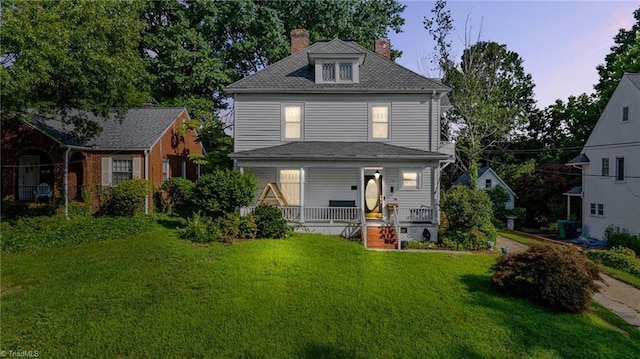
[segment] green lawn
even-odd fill
[[[65,248],[49,248],[30,253],[2,254],[2,293],[0,349],[10,351],[37,350],[40,357],[208,357],[235,358],[528,358],[632,358],[640,352],[640,333],[600,307],[585,315],[552,314],[525,301],[501,296],[490,289],[488,269],[495,257],[488,255],[367,251],[357,244],[337,238],[308,234],[286,240],[259,240],[228,245],[201,245],[177,240],[173,230],[163,229],[136,238],[84,244]],[[613,329],[607,322],[621,327],[627,335]]]

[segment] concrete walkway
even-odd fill
[[[640,330],[640,289],[638,289],[601,273],[600,275],[603,281],[598,283],[601,285],[600,292],[594,294],[593,299],[597,302]],[[528,246],[499,235],[496,244],[496,249],[499,251],[501,247],[508,246],[510,253],[519,253],[526,250]]]

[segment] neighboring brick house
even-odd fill
[[[453,160],[454,144],[441,140],[440,122],[442,113],[447,109],[446,94],[450,89],[437,80],[426,78],[403,67],[390,60],[390,42],[384,38],[375,41],[375,53],[353,42],[336,39],[318,42],[309,46],[309,32],[300,28],[291,32],[291,51],[292,55],[226,87],[225,91],[234,96],[234,152],[230,156],[239,170],[254,174],[260,184],[256,203],[277,203],[288,221],[295,227],[320,233],[360,236],[367,247],[399,248],[403,241],[438,239],[440,170]],[[242,213],[253,212],[255,205],[241,209]]]
[[[203,148],[196,140],[196,133],[183,125],[190,119],[185,108],[138,108],[128,110],[123,120],[112,116],[107,121],[85,113],[88,118],[95,120],[103,127],[103,131],[93,140],[79,141],[70,135],[71,128],[63,124],[60,119],[35,116],[30,121],[23,121],[6,114],[2,118],[2,199],[17,203],[25,203],[46,200],[50,201],[56,198],[83,201],[92,201],[95,210],[99,204],[98,193],[130,178],[144,178],[150,182],[152,190],[157,189],[169,177],[182,177],[195,181],[200,173],[200,167],[188,158],[190,154],[204,154]],[[152,208],[152,201],[147,199],[147,210]]]

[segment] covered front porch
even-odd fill
[[[365,245],[372,241],[370,228],[377,228],[386,239],[386,245],[399,248],[401,241],[424,240],[436,240],[438,223],[439,177],[441,162],[447,159],[447,155],[378,143],[367,143],[358,148],[349,143],[311,143],[299,142],[258,150],[232,153],[239,171],[253,174],[260,184],[254,204],[241,210],[242,214],[251,213],[258,204],[265,203],[279,207],[285,218],[295,229],[351,237],[360,237]],[[312,148],[321,152],[316,154],[310,153]]]

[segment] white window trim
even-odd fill
[[[392,140],[392,106],[390,102],[383,102],[375,103],[377,102],[372,102],[368,104],[368,137],[369,141],[379,141],[383,142]],[[372,112],[374,107],[381,107],[386,106],[388,110],[387,127],[387,138],[373,138],[373,116]]]
[[[621,122],[625,124],[631,122],[631,118],[632,116],[631,111],[631,107],[628,105],[622,107],[621,116]],[[624,111],[625,107],[627,110],[627,115],[628,113],[627,120],[624,120]]]
[[[618,156],[620,157],[615,157],[615,168],[614,179],[615,183],[626,183],[626,168],[626,164],[624,160],[626,158],[623,156]],[[618,178],[619,168],[619,160],[622,159],[624,164],[623,167],[623,178],[621,179]]]
[[[590,202],[589,212],[589,216],[592,217],[605,218],[604,205],[603,203],[598,203],[592,202],[591,204]],[[602,214],[598,214],[599,205],[600,207],[601,205],[603,209]],[[594,212],[591,212],[591,208],[593,205]]]
[[[298,188],[300,189],[300,182],[303,181],[303,174],[301,169],[299,168],[281,167],[283,168],[277,168],[277,183],[279,188],[287,200],[289,202],[289,200],[291,199],[287,198],[286,192],[285,194],[282,187],[281,176],[281,172],[286,170],[291,171],[298,171],[298,176],[299,182],[296,184],[298,184]],[[299,195],[298,201],[299,202],[295,204],[291,203],[288,203],[290,207],[291,206],[299,206],[302,201],[303,193],[299,190],[298,197]]]
[[[607,157],[602,157],[601,160],[601,176],[605,178],[610,177],[611,165],[609,158]],[[604,163],[606,159],[607,165],[606,170],[607,168],[606,174],[604,171]]]
[[[399,190],[404,191],[418,191],[422,189],[422,170],[415,168],[401,168],[399,172]],[[403,174],[406,173],[414,173],[417,175],[416,180],[416,187],[409,187],[404,185],[404,181]]]
[[[304,103],[300,102],[285,102],[281,104],[281,141],[300,141],[304,140],[305,126],[305,108]],[[300,136],[297,138],[286,138],[286,108],[294,106],[300,107],[301,112],[300,125]]]
[[[359,83],[359,66],[360,60],[356,58],[356,59],[347,58],[345,59],[335,59],[319,60],[315,62],[315,75],[316,83],[331,84],[346,84]],[[352,66],[352,80],[340,80],[340,63],[350,63]],[[322,69],[324,64],[334,64],[334,81],[324,81],[323,77],[323,73]]]

